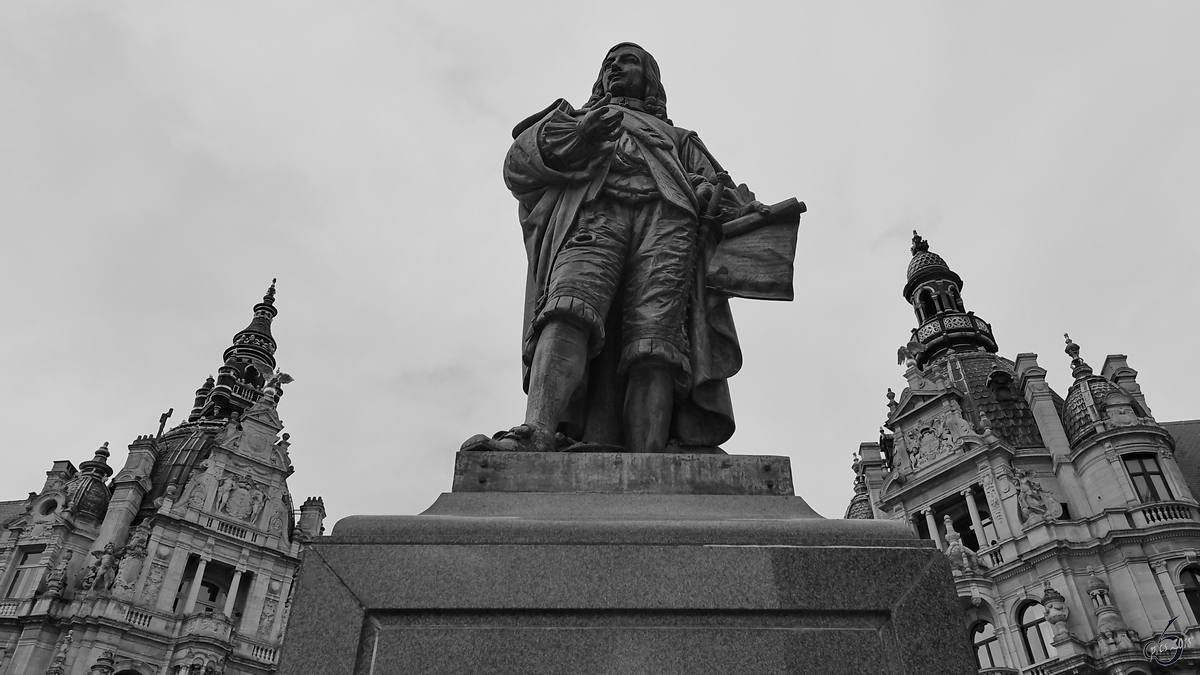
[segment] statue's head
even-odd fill
[[[590,107],[607,93],[611,94],[615,97],[622,96],[643,101],[648,112],[668,121],[666,111],[666,93],[662,83],[658,64],[651,54],[635,43],[623,42],[610,49],[606,55],[599,74],[592,88],[592,95],[585,107]]]

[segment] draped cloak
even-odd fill
[[[519,214],[529,263],[524,308],[524,387],[528,393],[529,369],[540,331],[534,323],[545,300],[551,270],[581,207],[595,197],[603,186],[614,155],[614,143],[606,143],[576,168],[565,168],[563,163],[547,156],[546,137],[555,135],[546,126],[574,127],[580,114],[562,99],[517,127],[504,167],[505,184],[519,201]],[[700,288],[693,282],[689,302],[688,342],[692,378],[686,392],[677,393],[673,408],[670,437],[681,446],[713,450],[732,436],[735,426],[727,379],[741,369],[742,356],[728,301],[730,296],[712,287]],[[650,114],[623,108],[623,132],[637,144],[661,198],[698,219],[699,205],[689,179],[698,174],[712,182],[721,168],[694,133],[677,127]],[[596,400],[596,387],[584,383],[571,401],[562,428],[585,441],[596,441],[591,429],[597,406],[617,407],[599,417],[619,415],[620,400]],[[695,264],[706,270],[708,261],[722,250],[718,232],[708,233]],[[614,361],[598,357],[588,363],[588,379],[595,381],[596,377],[615,378]],[[616,302],[609,315],[620,316]]]

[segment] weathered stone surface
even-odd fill
[[[453,492],[583,492],[667,494],[772,495],[793,495],[790,461],[788,457],[738,455],[598,452],[578,453],[548,452],[496,452],[468,451],[456,455]]]
[[[346,518],[306,553],[281,663],[281,673],[679,673],[965,673],[973,670],[945,557],[898,523],[883,521],[832,521],[816,517],[800,498],[780,496],[507,493],[446,494],[422,516]]]

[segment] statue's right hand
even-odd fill
[[[598,145],[606,141],[614,141],[620,134],[624,114],[620,109],[609,107],[608,104],[611,100],[611,94],[605,94],[583,117],[579,123],[579,133],[587,142]]]

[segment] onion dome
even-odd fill
[[[925,280],[934,277],[945,277],[955,282],[960,290],[962,286],[962,280],[953,272],[939,255],[930,251],[928,241],[920,237],[915,229],[910,250],[913,256],[908,266],[907,273],[907,281],[903,294],[905,298],[909,297],[916,285]]]
[[[111,494],[104,481],[113,474],[113,469],[106,462],[110,454],[107,441],[96,452],[94,458],[81,464],[79,473],[66,484],[65,489],[68,508],[76,517],[87,516],[99,521],[103,519],[107,511]]]
[[[1064,351],[1072,357],[1072,376],[1076,379],[1068,391],[1062,410],[1062,421],[1070,443],[1073,447],[1080,441],[1096,433],[1096,422],[1100,421],[1106,402],[1112,394],[1124,394],[1123,390],[1102,376],[1095,375],[1091,367],[1079,356],[1080,347],[1064,334],[1067,346]]]
[[[919,368],[949,352],[997,352],[997,347],[990,324],[966,310],[961,295],[962,279],[952,271],[941,257],[929,250],[929,243],[914,230],[911,250],[913,257],[909,264],[904,296],[913,307],[919,325],[914,331],[912,339],[902,352],[908,354]]]

